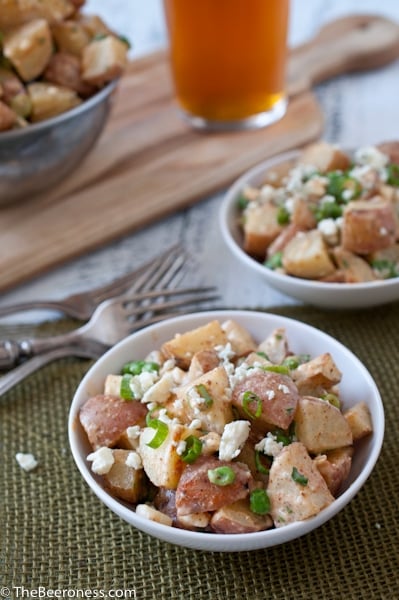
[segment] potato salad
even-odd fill
[[[295,277],[323,282],[352,283],[377,281],[399,276],[399,141],[360,148],[351,155],[335,146],[321,142],[304,149],[297,161],[289,161],[275,166],[266,175],[263,185],[257,187],[245,186],[239,201],[240,224],[244,238],[244,250],[267,267],[280,273]]]
[[[86,15],[80,9],[86,0],[2,0],[0,11],[0,132],[21,127],[56,116],[78,105],[94,94],[106,84],[121,75],[126,64],[129,42],[114,32],[96,15]]]
[[[341,373],[330,353],[312,356],[292,353],[284,328],[278,328],[259,343],[238,322],[214,320],[198,328],[176,335],[145,357],[133,357],[120,370],[107,376],[101,393],[86,400],[79,412],[79,419],[92,449],[86,459],[112,495],[128,503],[137,514],[162,524],[197,531],[226,534],[250,533],[283,526],[312,517],[332,503],[349,475],[357,441],[372,432],[371,418],[367,405],[361,402],[345,409],[340,396]]]

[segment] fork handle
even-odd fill
[[[4,340],[0,342],[0,370],[4,370],[12,368],[28,358],[40,354],[42,354],[72,343],[78,343],[79,339],[74,332],[66,334],[42,338],[28,338],[17,341],[13,340]]]

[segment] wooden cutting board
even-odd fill
[[[24,203],[0,209],[0,289],[9,288],[67,260],[82,254],[195,202],[227,186],[245,170],[274,154],[304,145],[320,137],[323,127],[323,115],[310,89],[316,83],[345,72],[373,68],[386,64],[399,56],[399,26],[382,18],[362,15],[341,19],[328,25],[310,42],[291,51],[288,70],[289,107],[286,116],[279,122],[265,129],[235,133],[206,134],[192,130],[179,118],[174,101],[166,54],[157,53],[132,62],[120,83],[110,120],[97,145],[81,166],[55,190]]]

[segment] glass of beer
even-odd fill
[[[287,52],[287,34],[289,14],[289,0],[163,0],[169,35],[169,45],[172,74],[178,103],[184,115],[194,127],[213,130],[243,129],[261,127],[277,121],[286,113],[287,99],[285,91],[285,72]]]

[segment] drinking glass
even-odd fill
[[[209,129],[242,129],[265,126],[278,120],[286,113],[287,99],[285,88],[285,73],[287,50],[287,34],[289,15],[289,0],[163,0],[169,35],[170,62],[177,100],[183,114],[194,127]]]

